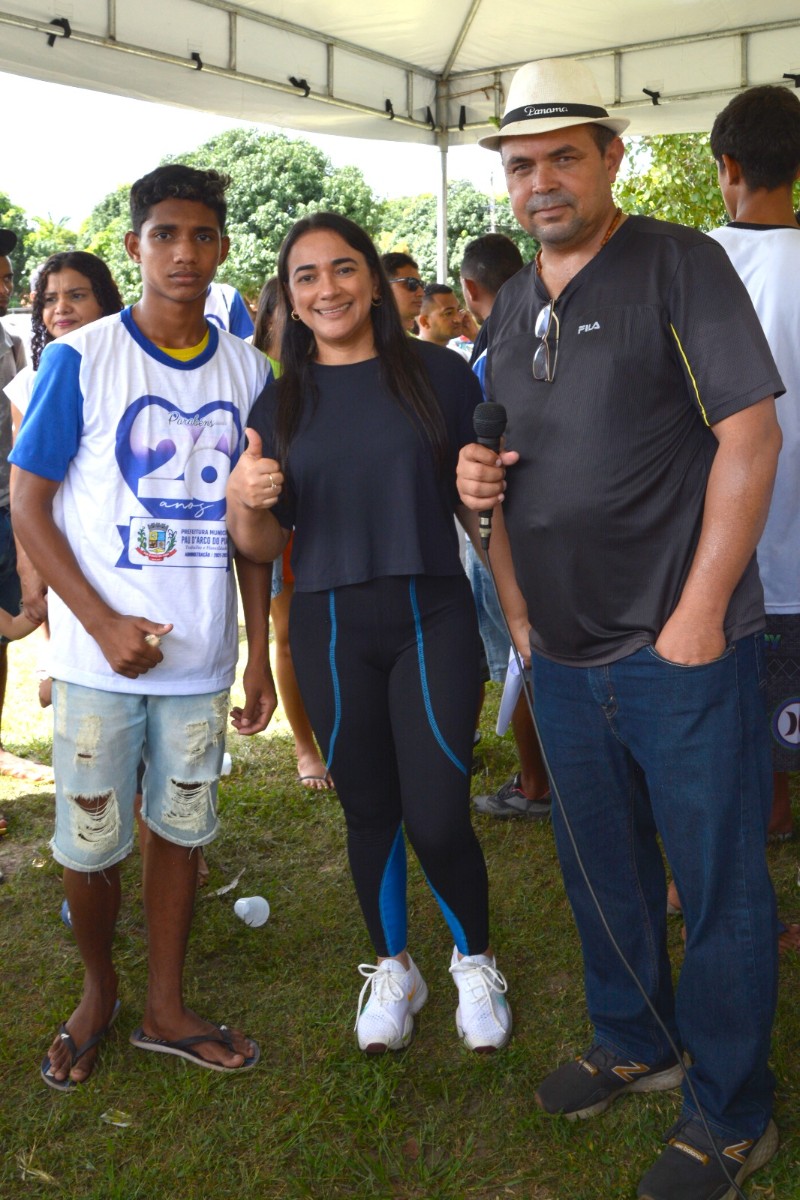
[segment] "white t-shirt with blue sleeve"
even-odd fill
[[[209,286],[205,306],[205,315],[208,320],[242,339],[250,338],[254,331],[254,324],[248,308],[240,293],[231,284],[213,283]]]
[[[244,445],[244,430],[252,404],[269,378],[269,363],[258,351],[210,323],[208,344],[201,354],[186,362],[174,359],[144,337],[127,309],[50,343],[42,357],[30,403],[11,460],[20,468],[60,484],[52,506],[55,521],[67,539],[84,576],[115,611],[175,625],[161,643],[165,661],[135,681],[114,673],[95,641],[52,589],[49,594],[51,633],[50,674],[87,687],[141,694],[203,694],[231,686],[238,652],[237,607],[230,546],[225,523],[225,486]]]

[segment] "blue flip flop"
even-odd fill
[[[119,998],[115,1003],[111,1018],[106,1026],[89,1038],[81,1047],[77,1047],[65,1024],[61,1024],[59,1028],[59,1037],[65,1042],[70,1053],[70,1070],[86,1053],[97,1045],[106,1036],[117,1017],[120,1009],[120,1003]],[[61,1092],[73,1091],[87,1081],[91,1076],[82,1082],[71,1079],[69,1075],[63,1080],[56,1079],[53,1075],[49,1056],[45,1056],[42,1062],[40,1071],[43,1081],[50,1087]]]

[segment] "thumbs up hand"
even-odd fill
[[[269,509],[277,503],[283,489],[284,477],[276,460],[263,457],[263,448],[261,436],[253,428],[246,428],[247,446],[230,476],[228,484],[228,500],[237,500],[247,508],[256,509]]]
[[[261,437],[254,429],[247,427],[245,431],[247,443],[244,453],[252,456],[260,460],[263,456],[263,445]]]

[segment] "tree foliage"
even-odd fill
[[[0,193],[0,227],[13,229],[19,240],[12,257],[16,280],[15,303],[28,292],[29,280],[32,271],[52,254],[61,251],[75,249],[79,241],[79,234],[68,228],[65,219],[55,219],[51,216],[28,219],[23,209],[13,205],[6,194]]]
[[[650,216],[708,231],[724,224],[727,218],[717,179],[717,173],[707,134],[655,135],[634,140],[628,148],[628,168],[614,186],[617,201],[626,212]]]
[[[458,181],[448,184],[448,278],[445,282],[457,283],[464,249],[470,241],[491,231],[505,233],[519,246],[524,260],[531,258],[537,247],[535,241],[521,230],[512,213],[507,196],[491,197],[479,191],[469,181]],[[437,280],[436,216],[437,200],[432,194],[390,200],[385,203],[384,227],[379,239],[380,251],[402,250],[414,258],[425,281]]]
[[[4,193],[0,191],[0,227],[13,230],[17,234],[18,242],[11,256],[16,281],[15,288],[26,289],[26,244],[30,231],[30,227],[24,210],[14,205],[9,197]],[[12,304],[16,303],[16,299],[12,299]]]
[[[124,246],[124,237],[130,226],[129,194],[131,185],[123,184],[104,198],[93,210],[81,229],[81,248],[97,255],[107,264],[124,298],[129,302],[137,299],[141,291],[139,269],[129,258]]]
[[[275,272],[280,243],[296,220],[313,212],[330,209],[345,214],[375,236],[380,229],[381,207],[357,167],[334,168],[324,153],[303,139],[291,139],[281,134],[264,135],[254,130],[234,130],[225,132],[189,154],[179,156],[178,161],[206,169],[212,168],[231,175],[227,232],[231,240],[231,252],[218,277],[235,285],[245,294],[255,299],[264,281]]]
[[[56,220],[49,216],[45,218],[33,218],[33,228],[26,241],[27,260],[31,268],[39,265],[54,253],[73,250],[78,247],[79,234],[67,226],[65,218]]]
[[[174,159],[204,168],[214,168],[230,175],[228,231],[232,250],[218,277],[255,299],[265,279],[274,272],[280,243],[294,221],[314,211],[331,208],[352,218],[372,235],[381,251],[403,250],[415,258],[426,281],[437,277],[436,232],[436,199],[432,194],[378,201],[357,167],[334,168],[325,154],[305,140],[250,130],[231,130]],[[725,223],[725,215],[707,135],[662,135],[629,142],[627,164],[615,187],[616,198],[626,212],[645,214],[707,230]],[[0,191],[0,225],[15,229],[21,241],[13,262],[21,282],[49,253],[78,245],[97,254],[107,262],[127,300],[137,298],[140,288],[138,269],[129,261],[122,242],[129,225],[128,183],[103,197],[77,235],[52,217],[31,219]],[[465,244],[490,230],[506,233],[518,244],[526,262],[535,254],[536,242],[519,229],[506,195],[491,198],[466,181],[452,182],[448,189],[448,280],[456,284]]]
[[[247,297],[255,300],[264,281],[275,271],[278,251],[285,234],[296,220],[314,211],[334,209],[350,217],[374,235],[379,233],[382,207],[356,167],[334,168],[325,154],[303,139],[239,129],[225,132],[191,151],[167,160],[230,174],[227,230],[231,243],[230,255],[219,271],[218,280],[233,284]],[[125,254],[123,237],[130,224],[128,210],[128,188],[126,184],[104,198],[91,214],[82,231],[83,245],[106,260],[127,300],[139,293],[138,271]]]

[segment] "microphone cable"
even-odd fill
[[[613,949],[625,970],[632,980],[666,1039],[680,1067],[688,1090],[717,1161],[735,1196],[742,1200],[748,1199],[728,1170],[715,1140],[680,1051],[643,985],[611,930],[600,901],[591,883],[583,860],[554,775],[551,770],[544,744],[539,734],[534,711],[534,700],[532,680],[517,649],[501,603],[490,559],[487,535],[484,551],[487,567],[510,642],[516,665],[519,672],[526,703],[541,750],[543,762],[551,785],[551,793],[556,803],[580,873]]]

